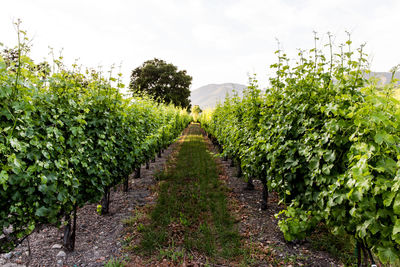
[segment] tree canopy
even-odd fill
[[[197,114],[202,112],[202,111],[199,105],[195,105],[192,109],[192,113],[197,113]]]
[[[190,108],[190,88],[192,77],[186,73],[186,70],[178,70],[177,66],[160,59],[154,58],[154,59],[146,61],[143,64],[132,71],[129,88],[136,95],[141,95],[139,96],[147,95],[159,102],[172,103],[176,106],[179,106],[185,108]]]
[[[199,115],[202,111],[199,105],[194,105],[192,109],[191,108],[191,112],[193,116],[194,121],[197,122],[198,118]]]

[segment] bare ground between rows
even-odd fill
[[[277,224],[277,219],[273,216],[283,208],[278,205],[278,199],[275,194],[271,194],[268,203],[268,208],[265,212],[260,209],[261,205],[262,186],[259,181],[254,181],[255,190],[251,191],[245,190],[246,183],[241,179],[237,177],[237,167],[231,167],[231,160],[225,161],[218,157],[214,157],[220,170],[220,178],[230,190],[227,196],[231,211],[237,219],[237,226],[240,233],[243,238],[243,243],[248,247],[254,248],[254,254],[249,256],[254,259],[254,263],[248,263],[252,266],[342,266],[326,252],[312,250],[310,244],[306,243],[294,245],[285,242],[283,235],[280,231]],[[221,263],[217,265],[210,264],[209,258],[195,251],[191,251],[192,259],[182,259],[174,262],[167,258],[153,256],[149,258],[131,252],[129,253],[130,261],[128,266],[195,266],[242,266],[243,263],[237,262]],[[214,154],[218,154],[217,148],[213,146],[211,142],[203,131],[204,140],[209,150]]]
[[[267,210],[261,210],[262,183],[258,180],[253,181],[255,187],[254,190],[245,190],[247,183],[242,179],[237,177],[238,169],[232,165],[230,159],[224,161],[221,157],[216,157],[216,161],[221,169],[222,174],[220,178],[225,181],[226,185],[230,190],[229,197],[231,203],[235,203],[235,216],[238,216],[240,234],[246,239],[245,243],[260,248],[270,254],[270,257],[266,257],[255,265],[258,266],[271,266],[275,265],[282,266],[342,266],[337,260],[332,258],[327,252],[313,250],[307,241],[301,244],[294,244],[286,242],[278,226],[278,221],[274,216],[284,208],[278,205],[279,200],[277,194],[271,193],[268,199],[268,206]],[[204,139],[208,146],[209,150],[218,155],[218,148],[214,146],[208,137],[204,134]]]
[[[79,209],[77,213],[77,228],[75,250],[71,252],[66,251],[61,247],[63,235],[63,230],[53,226],[45,226],[39,231],[32,234],[29,238],[31,253],[31,257],[28,256],[28,240],[26,240],[10,253],[0,255],[0,266],[72,266],[103,266],[110,258],[119,258],[123,257],[122,246],[120,242],[124,229],[122,220],[131,216],[134,209],[154,202],[154,196],[151,192],[151,187],[155,185],[154,175],[164,168],[166,162],[171,152],[175,150],[177,143],[173,143],[161,154],[161,158],[157,157],[155,162],[150,163],[150,168],[141,167],[141,177],[138,179],[133,179],[133,173],[130,178],[129,191],[123,193],[122,186],[118,186],[111,191],[110,214],[101,216],[97,214],[96,209],[97,204],[89,204]],[[66,253],[63,257],[61,250]]]

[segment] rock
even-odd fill
[[[62,245],[60,244],[55,244],[50,248],[53,249],[61,249],[62,247]]]
[[[63,265],[63,260],[59,259],[61,260],[57,260],[57,266],[58,266],[62,267]]]
[[[13,256],[13,252],[10,252],[5,254],[4,253],[3,258],[8,260],[12,258]]]
[[[94,254],[93,254],[96,259],[100,257],[100,253],[98,251],[94,251]]]
[[[26,267],[26,265],[22,265],[14,263],[8,263],[3,265],[1,266],[3,267]]]
[[[0,266],[3,266],[6,262],[7,261],[3,258],[0,258]]]
[[[58,258],[65,258],[66,257],[66,253],[62,250],[61,251],[60,250],[56,256]]]
[[[22,255],[22,252],[21,251],[17,251],[13,254],[16,256],[18,256]]]
[[[5,229],[4,228],[2,232],[6,235],[9,235],[13,233],[13,229],[12,226],[9,226],[9,227]]]

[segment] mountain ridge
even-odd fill
[[[234,83],[224,83],[220,84],[212,83],[213,84],[208,84],[200,87],[191,91],[190,99],[191,99],[192,106],[199,105],[202,109],[215,107],[218,101],[223,101],[227,94],[232,95],[235,90],[239,96],[243,96],[243,90],[248,87],[242,84]]]
[[[219,101],[223,102],[227,94],[232,95],[235,90],[239,96],[243,96],[243,92],[247,87],[247,85],[240,84],[236,83],[228,83],[220,83],[222,84],[213,83],[202,86],[191,91],[190,99],[191,99],[192,106],[199,105],[201,109],[210,108],[214,108]],[[370,72],[369,74],[365,74],[365,78],[370,79],[368,78],[375,77],[378,79],[378,85],[380,86],[386,84],[390,82],[392,76],[392,72]],[[396,73],[393,77],[400,80],[400,73]]]

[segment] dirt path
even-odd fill
[[[230,160],[224,162],[221,158],[215,157],[220,174],[219,179],[225,184],[228,189],[227,197],[230,208],[230,212],[236,217],[237,227],[242,238],[243,247],[249,251],[249,254],[235,261],[225,262],[220,262],[217,264],[210,264],[209,257],[196,251],[189,251],[189,255],[181,255],[179,246],[164,249],[162,255],[156,253],[149,257],[131,252],[129,266],[340,266],[342,265],[325,252],[312,250],[310,243],[305,242],[302,244],[290,244],[286,243],[277,225],[277,220],[274,216],[281,208],[278,204],[278,198],[273,193],[268,202],[269,208],[265,211],[260,210],[261,204],[262,184],[255,180],[255,190],[251,191],[245,190],[246,183],[237,176],[237,167],[231,167]],[[203,131],[203,137],[209,151],[214,155],[218,153],[216,149]],[[181,232],[182,228],[177,225],[171,225],[170,231],[177,233]],[[140,231],[134,231],[135,240],[132,245],[140,245],[137,241],[141,235]],[[136,225],[148,223],[148,217],[143,221],[137,221]],[[177,241],[182,238],[175,236]]]

